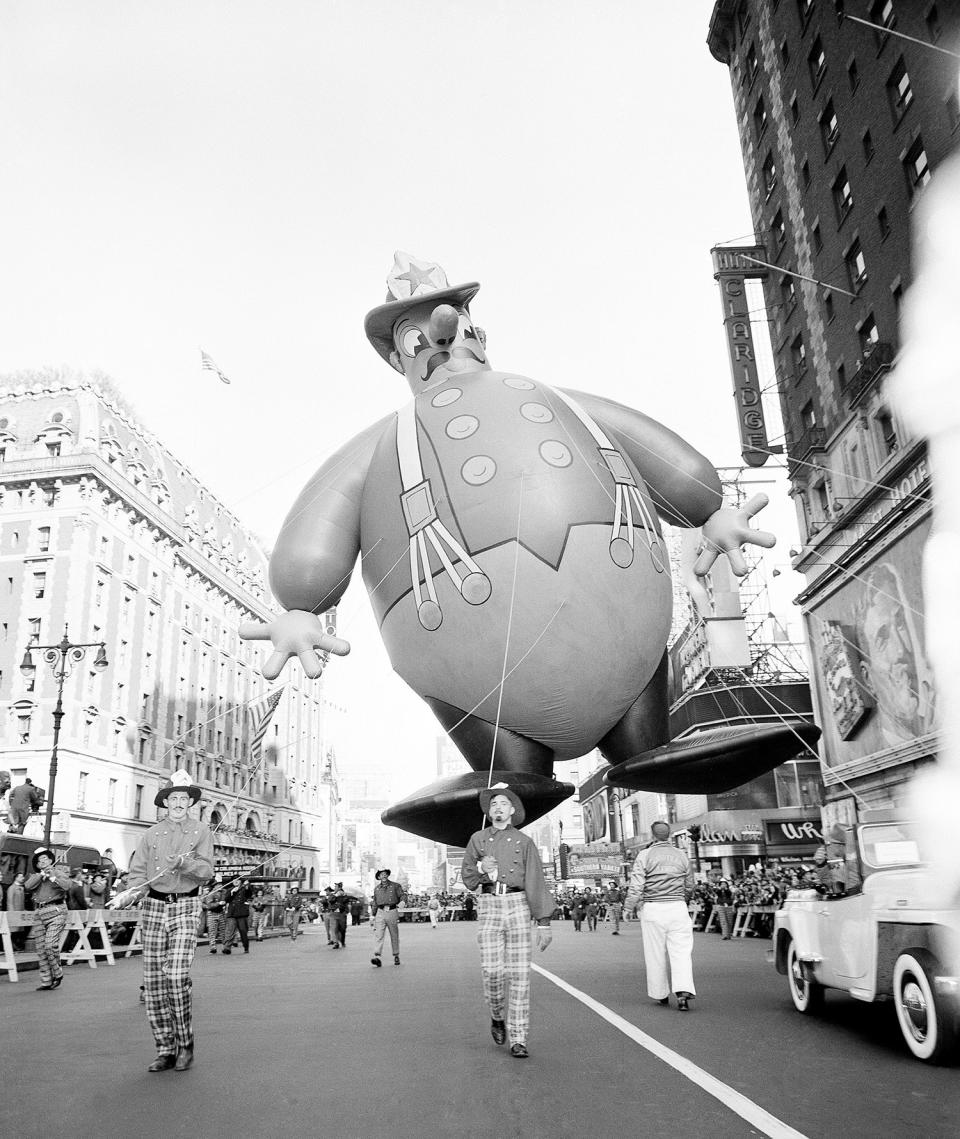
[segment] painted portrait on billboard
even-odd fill
[[[921,631],[922,623],[918,594],[906,590],[897,567],[893,561],[881,561],[866,573],[866,587],[857,609],[856,634],[861,653],[861,671],[865,685],[875,701],[880,729],[889,745],[917,738],[933,730],[935,714],[935,694],[932,671],[926,658]]]
[[[921,578],[922,550],[931,525],[926,519],[810,612],[811,644],[818,657],[815,673],[824,738],[825,765],[831,768],[911,741],[937,728],[935,691],[923,633]]]

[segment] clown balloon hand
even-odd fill
[[[546,950],[552,941],[552,933],[550,927],[537,927],[537,947],[542,952]]]
[[[721,552],[727,555],[732,572],[738,577],[743,577],[749,569],[740,547],[746,543],[771,549],[777,542],[773,533],[750,528],[750,519],[769,503],[768,495],[761,493],[750,498],[741,508],[721,508],[709,517],[702,527],[702,547],[694,567],[694,573],[701,578],[708,573]]]
[[[351,645],[346,641],[326,633],[323,622],[317,614],[292,609],[268,623],[246,622],[239,626],[239,636],[245,640],[270,640],[275,650],[262,669],[262,675],[269,681],[279,676],[290,657],[297,656],[307,678],[316,679],[321,675],[325,661],[323,654],[332,653],[339,656],[348,655]]]

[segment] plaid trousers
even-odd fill
[[[506,1020],[509,1043],[527,1043],[530,1011],[530,971],[532,944],[532,919],[525,893],[499,895],[481,894],[478,900],[478,927],[477,940],[480,947],[483,991],[493,1019]],[[504,1017],[504,1005],[508,1003],[508,1015]],[[507,1001],[507,983],[509,983],[509,1001]]]
[[[65,905],[47,905],[39,907],[38,916],[42,929],[35,934],[35,941],[41,984],[47,986],[64,975],[60,960],[60,943],[67,919],[67,911]]]
[[[197,896],[170,904],[148,897],[143,901],[141,929],[146,1012],[160,1054],[174,1054],[178,1048],[190,1046],[193,1042],[191,966],[195,955],[200,904]]]

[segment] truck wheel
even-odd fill
[[[824,987],[806,976],[797,952],[795,940],[791,938],[787,947],[787,975],[790,992],[795,1008],[803,1014],[811,1015],[821,1011],[824,1001]]]
[[[957,1041],[956,1010],[948,998],[934,991],[933,980],[936,964],[932,956],[926,951],[918,949],[902,953],[896,961],[893,980],[893,996],[900,1028],[904,1039],[914,1057],[930,1063],[944,1063],[954,1055]]]

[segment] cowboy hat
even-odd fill
[[[162,788],[156,793],[154,802],[157,807],[164,806],[169,795],[176,791],[182,791],[188,793],[191,799],[191,805],[195,804],[200,800],[202,793],[201,788],[193,783],[190,775],[186,770],[180,769],[173,773],[167,785]]]
[[[370,311],[364,319],[365,333],[379,354],[387,361],[394,350],[393,328],[400,317],[413,308],[427,303],[435,305],[447,303],[455,307],[466,307],[480,289],[480,283],[473,282],[453,287],[449,286],[443,269],[436,263],[421,262],[400,251],[396,251],[394,265],[387,280],[388,288],[386,302]]]
[[[54,851],[50,848],[40,846],[33,853],[31,861],[34,870],[37,870],[37,861],[40,856],[45,856],[49,857],[52,863],[56,863],[56,857]]]
[[[392,873],[391,869],[386,868],[382,868],[377,870],[375,874],[375,878],[379,879],[384,874],[389,878],[391,873]]]
[[[525,813],[523,805],[518,795],[505,784],[498,784],[491,787],[482,789],[480,793],[480,804],[484,814],[489,816],[490,803],[493,797],[501,795],[507,798],[514,807],[514,813],[510,823],[515,827],[521,826],[525,818]]]

